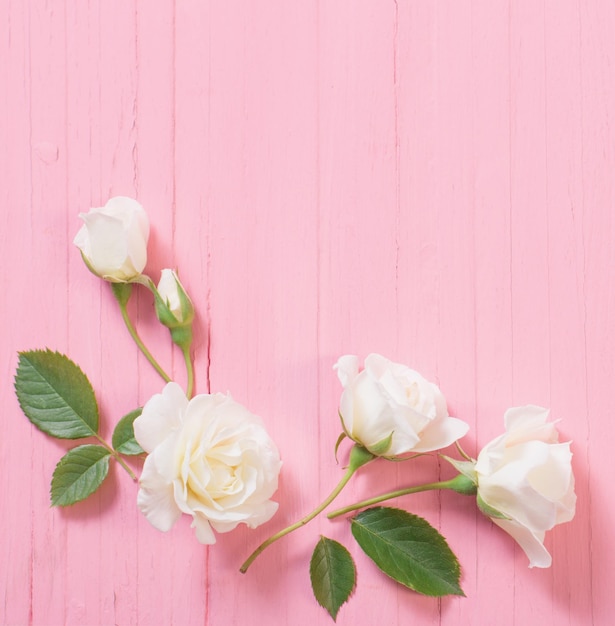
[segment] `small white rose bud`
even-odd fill
[[[190,325],[194,317],[194,307],[175,271],[170,269],[162,269],[161,276],[155,295],[156,307],[156,311],[158,318],[161,323],[169,328],[173,328]]]

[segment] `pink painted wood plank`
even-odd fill
[[[614,211],[615,9],[608,0],[548,2],[266,2],[59,2],[0,2],[0,250],[4,251],[0,311],[2,355],[0,442],[0,624],[245,624],[329,624],[329,617],[312,599],[308,581],[309,556],[320,532],[349,545],[359,568],[358,591],[338,617],[338,624],[394,624],[609,625],[615,616],[610,600],[613,504],[610,399],[615,366]],[[48,508],[49,478],[67,444],[46,439],[21,414],[11,387],[19,350],[47,346],[70,354],[89,374],[101,403],[105,435],[119,417],[161,390],[162,383],[127,337],[110,290],[87,271],[71,241],[79,225],[77,214],[118,194],[138,196],[153,221],[148,271],[156,281],[162,267],[177,267],[198,308],[195,341],[198,391],[229,391],[264,419],[284,458],[277,517],[258,530],[238,529],[207,548],[199,545],[185,519],[166,536],[151,528],[135,507],[136,487],[119,467],[92,500],[61,511]],[[461,559],[466,598],[424,599],[391,583],[352,543],[347,522],[320,519],[270,548],[244,577],[237,570],[243,559],[265,536],[309,511],[336,483],[343,470],[333,457],[340,386],[331,367],[343,352],[365,357],[372,350],[408,364],[438,382],[449,401],[449,410],[472,425],[463,445],[472,454],[502,430],[506,407],[529,402],[548,405],[573,447],[579,505],[576,519],[548,534],[553,568],[529,571],[526,557],[510,538],[478,513],[471,499],[449,494],[418,494],[395,502],[437,524]],[[377,463],[363,471],[340,498],[340,504],[392,487],[453,475],[451,469],[432,455],[406,464]],[[185,378],[181,357],[152,318],[152,298],[143,292],[129,306],[148,345],[181,383]]]
[[[612,116],[615,104],[615,85],[611,68],[615,57],[615,43],[608,34],[615,24],[615,13],[604,14],[596,7],[588,4],[579,7],[580,61],[580,91],[579,104],[581,116],[579,167],[582,174],[581,185],[569,207],[575,233],[574,253],[579,261],[575,274],[575,286],[583,296],[577,310],[583,321],[584,354],[580,366],[584,366],[586,401],[579,431],[585,438],[578,454],[581,477],[587,485],[582,505],[586,514],[579,520],[589,537],[585,558],[581,561],[584,573],[591,581],[591,614],[596,624],[612,620],[610,556],[613,552],[613,543],[608,528],[615,512],[615,503],[602,495],[611,492],[610,477],[615,469],[615,461],[609,447],[612,424],[610,419],[611,381],[613,377],[613,327],[612,323],[614,274],[613,255],[615,188],[612,174],[614,163]],[[571,427],[571,437],[577,435]]]
[[[30,84],[24,78],[28,56],[27,5],[21,5],[13,10],[5,3],[0,6],[4,41],[9,40],[11,45],[3,47],[0,74],[3,85],[10,85],[12,89],[3,89],[0,135],[3,146],[11,146],[11,150],[1,149],[0,185],[3,208],[1,233],[20,233],[16,238],[20,247],[19,257],[7,255],[8,245],[3,239],[1,248],[6,259],[2,275],[16,275],[20,267],[20,259],[32,259],[36,241],[29,231],[30,211],[28,199],[31,191],[29,98]],[[2,527],[5,532],[0,533],[0,574],[2,597],[0,618],[6,623],[28,622],[31,614],[30,603],[33,576],[32,567],[32,552],[34,521],[32,514],[32,500],[36,498],[31,485],[32,477],[36,476],[36,459],[29,454],[25,458],[19,447],[20,444],[34,451],[36,437],[27,423],[10,421],[10,429],[4,416],[0,443],[0,457],[3,463],[0,478],[3,518]],[[32,330],[23,326],[5,297],[0,302],[3,359],[0,392],[3,416],[18,414],[19,408],[12,394],[11,381],[17,359],[12,354],[17,346],[7,339],[11,337],[22,346],[34,339]],[[24,308],[35,305],[36,299],[33,292],[26,291],[19,299]],[[12,476],[24,476],[22,481],[9,478],[7,467],[12,467]],[[19,206],[22,210],[9,210]]]

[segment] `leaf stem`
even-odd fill
[[[437,490],[450,489],[458,493],[465,495],[474,495],[476,492],[476,488],[467,477],[460,474],[452,479],[445,481],[436,482],[405,488],[387,493],[335,510],[327,515],[328,519],[332,519],[353,511],[371,506],[387,500],[406,495],[432,490]]]
[[[362,466],[376,458],[364,448],[355,444],[355,446],[351,449],[349,465],[344,475],[337,485],[325,500],[310,513],[293,524],[283,529],[270,537],[257,547],[243,564],[240,569],[240,573],[245,573],[255,559],[270,545],[284,536],[305,525],[325,509],[339,494],[348,482],[354,473]]]
[[[104,448],[108,450],[115,459],[125,470],[129,475],[133,481],[137,482],[137,477],[131,469],[120,456],[118,452],[111,447],[102,437],[96,433],[94,435]]]
[[[130,297],[132,286],[130,283],[111,283],[112,290],[118,301],[123,320],[130,334],[137,346],[164,381],[168,383],[171,379],[149,351],[139,336],[128,314],[127,307],[127,303]]]

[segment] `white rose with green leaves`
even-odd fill
[[[546,532],[558,524],[569,521],[574,517],[576,505],[575,483],[571,465],[572,455],[569,442],[559,443],[555,422],[547,422],[549,411],[542,407],[531,405],[509,409],[505,415],[506,432],[489,443],[481,450],[475,465],[479,504],[484,513],[516,540],[530,560],[530,567],[550,567],[551,556],[543,544]]]
[[[85,222],[74,238],[74,243],[81,251],[85,263],[93,273],[110,282],[130,282],[139,276],[144,270],[147,259],[147,245],[149,234],[149,223],[147,215],[142,206],[132,198],[118,196],[111,198],[102,208],[93,208],[87,213],[80,213],[80,218]]]
[[[339,410],[345,434],[376,456],[395,457],[411,452],[422,453],[446,447],[466,434],[469,427],[465,422],[449,416],[445,398],[437,386],[406,366],[393,362],[378,354],[370,354],[365,360],[364,369],[359,371],[359,359],[352,355],[341,356],[335,367],[344,389],[341,396]]]
[[[269,520],[277,510],[278,504],[270,499],[277,489],[281,464],[278,451],[260,419],[230,397],[221,393],[197,395],[189,401],[178,384],[171,382],[166,385],[161,394],[154,395],[145,405],[142,413],[134,422],[135,437],[143,449],[148,453],[139,482],[138,506],[151,524],[161,531],[168,531],[183,513],[192,516],[197,538],[203,544],[215,543],[214,530],[221,533],[230,531],[242,523],[253,528]]]

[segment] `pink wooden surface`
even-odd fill
[[[3,261],[0,309],[2,356],[0,439],[0,621],[4,624],[139,625],[328,624],[330,619],[311,597],[307,569],[311,550],[320,532],[349,544],[360,568],[358,591],[338,617],[339,624],[610,625],[613,619],[613,381],[615,373],[615,5],[608,0],[446,1],[317,0],[269,2],[4,0],[0,4],[0,240]],[[70,354],[88,373],[102,402],[107,435],[116,419],[160,390],[160,381],[128,340],[108,287],[88,273],[71,241],[79,225],[77,213],[119,194],[139,197],[154,225],[147,271],[155,277],[163,266],[177,266],[197,306],[197,390],[228,391],[264,418],[284,457],[278,516],[256,531],[238,529],[208,549],[197,544],[186,522],[162,536],[135,509],[136,488],[119,469],[92,500],[63,511],[47,507],[52,468],[68,445],[48,440],[20,414],[11,386],[18,350],[47,346]],[[306,512],[328,492],[341,474],[331,452],[340,427],[335,414],[340,388],[331,368],[339,354],[374,351],[406,363],[439,382],[453,413],[472,424],[464,446],[473,453],[501,431],[505,408],[530,402],[548,405],[573,445],[579,508],[575,520],[548,535],[553,568],[533,571],[510,538],[477,513],[472,501],[453,494],[408,496],[398,502],[439,526],[462,561],[465,598],[436,600],[414,596],[385,579],[351,541],[347,522],[320,520],[271,547],[244,577],[236,570],[259,540]],[[367,468],[340,500],[341,504],[392,486],[452,474],[432,457],[408,465],[384,464]],[[131,311],[142,318],[140,329],[162,361],[183,381],[183,362],[151,319],[151,299],[143,295]]]

